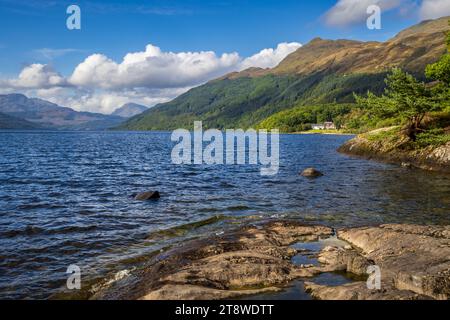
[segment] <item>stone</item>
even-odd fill
[[[323,174],[323,173],[319,171],[314,168],[306,168],[301,174],[302,176],[310,178],[316,178],[324,175]]]
[[[381,276],[381,290],[369,290],[365,282],[334,287],[321,286],[315,285],[313,281],[308,283],[307,288],[316,299],[329,299],[333,297],[348,299],[435,299],[446,300],[450,298],[450,226],[426,226],[391,224],[377,227],[366,227],[338,230],[338,237],[350,243],[359,250],[341,250],[337,248],[326,248],[319,254],[319,261],[327,265],[329,271],[344,271],[362,274],[368,265],[375,265],[380,268]]]
[[[333,229],[323,226],[306,225],[293,221],[275,221],[244,226],[221,234],[189,241],[162,252],[149,259],[144,266],[115,281],[108,281],[97,287],[92,299],[188,300],[227,299],[282,290],[296,279],[304,280],[305,288],[313,298],[331,300],[381,300],[450,299],[450,226],[425,226],[394,224],[343,229],[337,230],[337,237],[349,245],[338,245],[336,241],[326,241],[333,238]],[[318,259],[319,265],[294,265],[291,259],[299,252],[291,246],[297,242],[319,241],[329,244],[319,252]],[[314,284],[314,276],[328,272],[344,272],[352,274],[353,282],[336,286]],[[378,266],[381,273],[381,288],[372,289],[367,285],[368,271]]]
[[[320,226],[309,226],[290,221],[266,223],[263,227],[247,226],[221,235],[190,241],[154,257],[146,267],[127,278],[107,285],[94,295],[92,299],[126,299],[161,300],[224,299],[273,291],[278,291],[295,279],[301,277],[313,277],[321,272],[320,268],[312,266],[296,266],[290,260],[297,252],[291,245],[300,241],[316,241],[320,238],[331,236],[333,232],[331,228]]]
[[[406,162],[402,162],[401,165],[403,168],[412,168],[412,167],[411,163]]]
[[[338,152],[352,156],[356,156],[369,159],[400,165],[406,164],[405,168],[420,168],[420,169],[450,173],[450,141],[440,146],[435,146],[431,145],[417,150],[401,147],[409,142],[409,138],[405,137],[391,141],[391,139],[380,139],[372,140],[371,136],[379,134],[380,132],[387,131],[394,129],[395,127],[378,129],[358,136],[348,141],[338,148]]]
[[[147,191],[149,192],[137,193],[139,194],[134,194],[133,197],[136,200],[142,201],[158,199],[160,198],[160,195],[158,191]]]

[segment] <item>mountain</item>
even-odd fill
[[[2,113],[0,113],[0,130],[5,129],[29,130],[38,129],[42,129],[39,125],[20,118],[15,117]]]
[[[120,124],[123,120],[123,118],[116,116],[85,112],[78,112],[70,108],[62,107],[50,102],[41,99],[33,98],[29,98],[21,94],[7,94],[5,95],[0,95],[0,112],[7,115],[35,125],[40,128],[59,130],[104,130]]]
[[[394,66],[398,66],[422,78],[424,69],[427,64],[437,61],[446,51],[445,40],[445,33],[448,29],[448,17],[439,19],[426,21],[401,32],[393,38],[385,42],[365,42],[349,40],[327,40],[316,38],[288,56],[277,66],[271,69],[254,68],[232,73],[193,89],[171,101],[152,108],[122,124],[118,129],[139,130],[165,130],[179,128],[192,128],[194,120],[202,120],[205,127],[225,128],[254,126],[273,114],[283,110],[304,105],[353,102],[353,92],[362,94],[370,90],[377,94],[382,92],[385,86],[384,79],[388,71]]]
[[[113,115],[118,116],[124,118],[129,118],[139,114],[147,110],[149,108],[148,107],[141,105],[133,103],[128,103],[126,104],[125,104],[121,107],[115,110],[112,114]]]

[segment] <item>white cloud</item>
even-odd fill
[[[300,43],[281,43],[274,49],[265,49],[247,59],[242,59],[238,53],[225,53],[220,56],[211,51],[174,53],[161,51],[159,47],[149,44],[143,52],[128,53],[123,59],[121,63],[117,63],[106,56],[101,54],[95,54],[90,56],[77,66],[69,79],[70,83],[76,86],[95,86],[106,89],[143,87],[148,88],[173,88],[194,86],[233,71],[240,70],[251,67],[259,67],[263,68],[274,67],[289,54],[301,47]]]
[[[407,1],[403,0],[338,0],[338,2],[325,14],[324,18],[327,25],[332,26],[347,26],[359,23],[364,21],[368,18],[367,12],[367,8],[371,5],[378,5],[384,11],[390,10],[399,7],[403,3]]]
[[[50,66],[42,64],[32,64],[27,66],[22,70],[17,79],[15,79],[8,81],[9,85],[14,88],[48,88],[58,86],[62,86],[66,85],[65,79]]]
[[[434,19],[450,15],[450,0],[423,0],[422,4],[420,8],[420,18],[423,20],[430,19]]]
[[[301,47],[301,43],[293,42],[291,43],[279,43],[276,49],[266,49],[262,50],[258,53],[250,57],[245,59],[241,64],[241,69],[245,69],[251,67],[272,68],[279,64],[284,58]]]
[[[182,52],[178,53],[168,52],[163,52],[157,47],[149,44],[143,52],[130,53],[125,56],[121,63],[117,63],[106,56],[101,54],[95,54],[90,56],[77,66],[69,79],[70,83],[79,86],[98,86],[102,88],[125,88],[142,87],[155,88],[180,87],[198,84],[233,70],[239,62],[240,58],[237,53],[224,54],[219,57],[213,51],[201,52]]]
[[[236,52],[223,54],[219,56],[213,51],[189,52],[165,52],[153,45],[147,45],[144,51],[129,53],[125,55],[121,62],[117,62],[102,54],[95,54],[88,56],[85,60],[75,67],[71,75],[66,78],[57,73],[51,66],[43,64],[33,64],[24,68],[16,79],[0,80],[0,92],[18,91],[30,96],[39,97],[61,105],[73,108],[80,111],[110,113],[123,104],[129,102],[139,103],[149,106],[168,101],[185,92],[193,87],[233,71],[237,71],[252,67],[266,68],[275,66],[289,54],[298,49],[302,45],[295,43],[281,43],[274,49],[265,49],[254,55],[244,59]],[[52,56],[56,53],[44,51]]]

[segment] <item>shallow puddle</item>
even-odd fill
[[[332,272],[330,273],[323,273],[317,276],[311,278],[294,280],[290,285],[279,292],[267,293],[251,296],[243,297],[242,300],[312,300],[311,295],[305,291],[304,285],[304,281],[313,282],[320,285],[334,286],[338,286],[353,282],[355,279],[351,274]],[[318,265],[320,264],[317,259],[319,253],[325,246],[333,246],[344,247],[347,243],[335,237],[329,237],[331,238],[322,239],[312,242],[299,242],[291,246],[298,250],[298,254],[291,258],[291,262],[296,265]]]
[[[304,280],[295,280],[287,287],[283,291],[270,293],[266,293],[253,296],[248,296],[243,298],[242,300],[312,300],[311,295],[305,291],[304,284]],[[351,279],[344,274],[336,273],[324,273],[312,278],[306,280],[322,285],[337,286],[353,282]]]
[[[304,253],[306,254],[301,253],[303,254],[298,254],[294,256],[291,260],[293,264],[300,266],[301,265],[316,265],[318,264],[318,260],[317,259],[314,255],[308,254]]]

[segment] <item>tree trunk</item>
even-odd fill
[[[416,141],[417,135],[421,130],[422,132],[421,125],[421,124],[425,116],[425,114],[422,114],[415,116],[410,120],[408,124],[403,130],[404,134],[409,137],[412,141]]]

